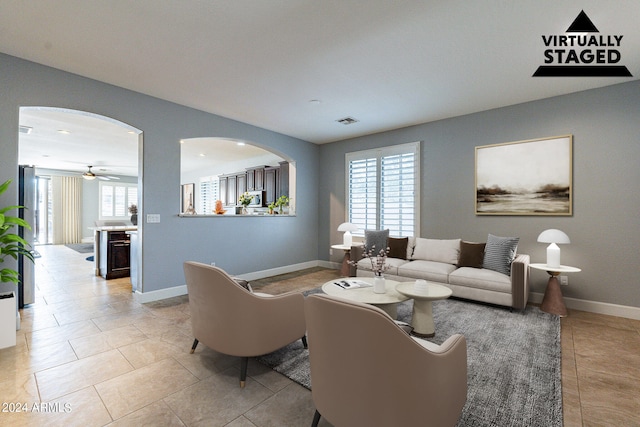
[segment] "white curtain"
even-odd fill
[[[80,243],[82,238],[81,226],[82,222],[82,214],[81,210],[82,202],[82,178],[78,177],[64,176],[52,176],[52,185],[53,201],[52,205],[53,215],[53,244],[63,244]]]

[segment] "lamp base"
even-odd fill
[[[568,313],[566,306],[563,300],[563,296],[560,287],[559,283],[556,277],[558,273],[552,275],[549,279],[540,309],[545,312],[552,314],[555,314],[561,317],[566,317]]]

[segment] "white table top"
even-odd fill
[[[343,244],[335,244],[331,246],[331,248],[340,250],[344,250],[346,251],[351,250],[351,246],[346,246]],[[355,242],[351,245],[354,246],[360,246],[364,245],[361,243]]]
[[[347,280],[363,281],[372,285],[374,278],[362,277],[354,277],[352,278],[338,279],[329,281],[322,286],[322,290],[329,295],[336,296],[353,301],[375,305],[382,304],[391,304],[405,301],[410,298],[396,291],[396,287],[399,282],[385,278],[386,293],[382,294],[373,293],[373,286],[364,287],[352,289],[344,289],[334,283],[343,280]]]
[[[396,285],[396,290],[400,293],[417,300],[437,300],[449,298],[452,294],[452,290],[445,286],[431,282],[427,282],[427,288],[424,290],[415,289],[415,282],[403,282]]]
[[[552,267],[542,263],[530,263],[529,266],[535,269],[553,272],[565,273],[580,272],[581,270],[580,268],[562,265],[558,267]]]

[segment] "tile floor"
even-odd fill
[[[85,260],[85,256],[63,246],[39,246],[42,257],[37,260],[37,302],[21,311],[22,321],[15,348],[0,350],[0,422],[2,426],[123,426],[136,425],[171,426],[308,426],[315,409],[309,391],[254,361],[250,362],[246,389],[238,388],[239,363],[236,359],[216,353],[201,345],[194,355],[188,354],[192,342],[187,299],[182,297],[141,305],[134,301],[128,279],[105,280],[93,276],[93,265]],[[573,311],[562,323],[564,426],[640,426],[640,321]],[[264,292],[278,293],[294,288],[308,289],[336,276],[338,272],[319,269],[302,277],[276,282],[258,281],[253,284]]]

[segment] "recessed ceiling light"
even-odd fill
[[[199,156],[200,157],[205,157],[205,154],[204,153],[200,153]]]
[[[67,135],[71,133],[70,131],[62,129],[61,129],[57,131],[58,133]]]
[[[313,99],[308,102],[312,105],[317,105],[321,104],[321,101],[317,99]]]

